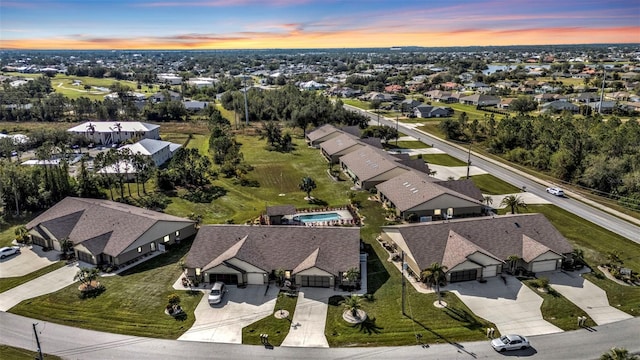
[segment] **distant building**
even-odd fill
[[[161,126],[152,124],[140,122],[108,122],[86,122],[71,128],[66,131],[85,137],[87,140],[96,144],[108,145],[114,143],[119,143],[135,137],[143,139],[160,139],[159,130]]]

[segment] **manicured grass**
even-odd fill
[[[55,270],[60,268],[66,265],[64,261],[59,261],[48,266],[23,276],[16,277],[0,278],[0,293],[4,292],[41,276]]]
[[[282,319],[275,318],[274,314],[270,314],[266,317],[242,329],[242,344],[256,345],[261,344],[260,334],[269,334],[269,343],[274,346],[280,346],[291,329],[291,320],[294,314],[297,302],[297,297],[286,296],[284,292],[280,292],[275,305],[275,312],[285,310],[289,312],[289,317]]]
[[[592,282],[599,287],[606,291],[609,302],[610,305],[634,316],[640,316],[640,287],[624,286],[607,279],[604,276],[596,267],[594,273],[582,275],[588,280]]]
[[[451,156],[447,154],[423,154],[422,158],[428,163],[445,166],[466,166],[467,163]]]
[[[24,301],[10,309],[12,313],[71,326],[89,329],[130,335],[172,339],[176,339],[193,325],[195,319],[193,312],[202,296],[201,292],[175,291],[171,286],[183,271],[178,264],[179,260],[184,258],[193,241],[189,238],[178,245],[170,246],[169,251],[135,267],[119,275],[99,278],[100,283],[106,287],[106,291],[94,298],[80,299],[77,283],[53,293]],[[164,310],[167,303],[167,298],[172,292],[180,295],[182,308],[186,311],[186,319],[179,320],[165,314]]]
[[[610,252],[616,251],[620,253],[625,267],[630,268],[639,273],[640,269],[640,245],[630,240],[611,232],[575,215],[553,205],[530,205],[519,210],[520,213],[543,213],[546,217],[569,241],[573,246],[584,250],[585,259],[592,269],[599,265],[607,262],[606,256]],[[510,211],[507,208],[502,210]]]
[[[38,354],[36,351],[32,351],[20,348],[10,346],[6,345],[0,345],[0,358],[4,360],[27,360],[38,359]],[[61,358],[53,355],[47,354],[43,354],[43,358],[48,360],[52,360],[61,359]],[[34,347],[35,350],[35,344]]]
[[[342,319],[343,307],[337,298],[333,298],[329,307],[325,332],[330,346],[396,346],[416,344],[416,334],[422,334],[421,342],[430,343],[438,343],[480,340],[485,338],[483,329],[494,325],[474,315],[455,295],[443,292],[443,300],[449,304],[448,309],[438,309],[432,305],[437,299],[436,294],[419,294],[410,284],[406,286],[407,299],[405,305],[406,315],[402,315],[401,290],[401,275],[394,265],[386,261],[388,254],[374,238],[380,233],[380,227],[385,221],[379,203],[366,200],[367,193],[361,192],[356,196],[362,205],[361,213],[366,217],[361,233],[368,255],[368,290],[373,296],[373,302],[362,301],[363,308],[368,314],[369,320],[360,325],[350,325]]]
[[[351,99],[341,98],[340,100],[345,104],[360,108],[361,109],[365,110],[369,110],[370,108],[370,103],[365,101],[361,101],[356,99]]]
[[[454,109],[454,113],[451,119],[457,120],[462,112],[466,112],[468,116],[468,121],[471,122],[476,119],[481,123],[482,123],[490,117],[492,113],[486,112],[478,109],[473,105],[469,105],[458,103],[442,104],[438,103],[434,103],[434,106],[441,106],[450,107]],[[505,116],[500,114],[494,113],[494,119],[498,121]]]
[[[536,280],[525,280],[521,282],[544,299],[541,307],[541,311],[544,319],[556,326],[566,331],[579,329],[577,318],[581,316],[587,316],[586,326],[596,326],[597,324],[581,309],[552,288],[546,293],[537,290],[537,287],[532,284]]]
[[[396,145],[396,141],[392,139],[383,145],[387,149],[398,149],[396,148],[405,149],[414,149],[431,148],[431,146],[419,141],[398,141]]]
[[[149,96],[160,90],[157,86],[150,87],[143,85],[141,89],[137,89],[137,82],[125,80],[117,80],[113,78],[105,78],[101,79],[90,77],[62,75],[64,74],[58,74],[53,78],[51,80],[51,85],[55,91],[62,94],[71,99],[82,97],[86,97],[92,100],[103,100],[105,95],[109,94],[111,91],[101,91],[93,88],[88,90],[83,89],[85,85],[108,88],[115,83],[119,82],[123,85],[129,86],[134,92],[142,93]],[[72,85],[74,80],[79,80],[83,82],[76,86]]]
[[[501,180],[490,174],[479,175],[471,176],[470,178],[473,182],[483,193],[495,195],[504,194],[517,193],[521,191],[521,189],[514,186]]]

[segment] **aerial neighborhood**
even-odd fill
[[[640,47],[632,45],[545,47],[405,48],[188,52],[172,51],[0,52],[0,244],[0,311],[41,321],[118,334],[185,341],[312,348],[404,346],[486,341],[498,352],[511,348],[528,357],[538,336],[591,329],[640,317]]]

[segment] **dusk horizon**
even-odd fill
[[[463,0],[422,2],[408,1],[397,4],[384,1],[337,1],[295,0],[200,0],[184,2],[142,0],[128,1],[123,0],[87,2],[72,0],[36,0],[31,2],[3,1],[0,5],[0,48],[5,50],[198,50],[326,49],[406,47],[535,46],[606,44],[640,44],[640,3],[624,1],[566,1],[559,3],[548,0],[534,2],[495,0],[469,1]]]

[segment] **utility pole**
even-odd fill
[[[470,178],[470,174],[471,156],[471,141],[469,144],[468,155],[467,168],[467,172],[466,179],[468,179]]]
[[[404,262],[405,255],[404,251],[402,251],[401,256],[401,266],[402,286],[402,294],[401,298],[402,308],[402,314],[406,316],[405,309],[405,294],[406,290],[405,271],[405,260]]]
[[[602,86],[600,99],[598,112],[600,113],[598,114],[602,114],[602,104],[604,100],[605,83],[606,77],[606,71],[604,65],[603,66],[603,73]]]
[[[396,147],[398,146],[399,128],[399,117],[400,116],[396,115]]]
[[[43,360],[43,355],[42,353],[40,344],[36,328],[37,323],[33,323],[32,326],[33,326],[33,330],[34,332],[37,345],[38,358],[39,360]]]

